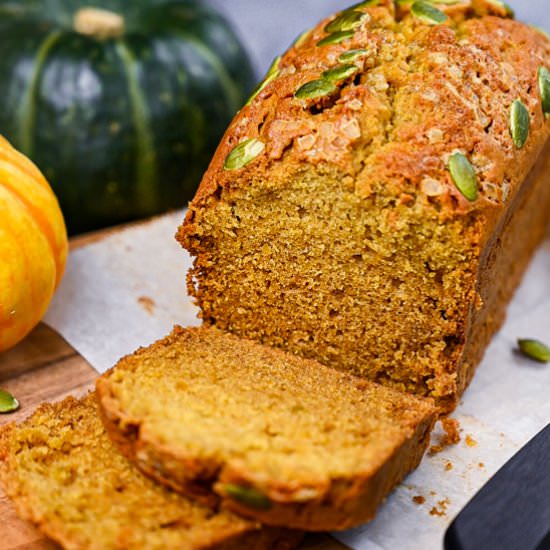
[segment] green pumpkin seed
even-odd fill
[[[353,30],[360,26],[362,21],[368,17],[367,13],[352,10],[350,11],[345,11],[325,26],[324,31],[330,33]]]
[[[526,107],[520,99],[513,101],[510,113],[510,129],[513,141],[517,149],[521,149],[525,144],[529,135],[530,119],[529,113]]]
[[[505,2],[501,0],[486,0],[488,3],[493,5],[494,6],[504,9],[505,12],[507,17],[515,18],[515,13],[511,6]]]
[[[474,168],[466,157],[461,152],[456,152],[449,158],[449,168],[454,184],[464,197],[470,201],[475,201],[478,196],[478,188],[477,177]]]
[[[254,488],[239,486],[241,485],[229,484],[223,486],[223,491],[231,498],[239,503],[256,510],[266,510],[272,507],[272,503],[266,495]]]
[[[534,360],[544,363],[550,362],[550,347],[543,343],[537,340],[531,339],[518,339],[518,345],[521,352],[526,356]]]
[[[280,73],[279,68],[281,60],[281,56],[279,56],[274,59],[263,80],[259,83],[253,91],[252,94],[246,104],[249,105],[261,92],[270,82],[274,80],[278,77]]]
[[[425,0],[415,1],[411,8],[411,13],[424,22],[431,24],[440,24],[446,21],[448,18],[446,14],[426,1]]]
[[[341,54],[338,59],[341,62],[347,63],[355,60],[359,58],[367,56],[370,54],[369,50],[363,49],[353,49],[355,50],[350,50]]]
[[[543,112],[546,117],[550,116],[550,72],[545,66],[540,66],[538,73],[538,79],[539,87],[541,98],[542,108]]]
[[[19,408],[19,403],[17,399],[13,395],[8,392],[4,390],[0,390],[0,413],[7,413],[15,411]]]
[[[337,82],[348,78],[352,76],[359,71],[358,67],[355,65],[341,65],[326,71],[322,75],[323,79],[333,82]]]
[[[228,155],[225,160],[224,165],[224,170],[236,170],[244,167],[261,154],[265,148],[265,144],[261,141],[252,137],[242,142],[233,149]]]
[[[326,37],[317,42],[317,46],[323,46],[333,44],[337,44],[342,42],[353,37],[355,33],[352,29],[347,31],[343,31],[337,32],[330,34]]]
[[[299,88],[294,94],[297,99],[313,99],[329,95],[338,89],[330,80],[320,79],[308,82]]]
[[[279,73],[279,69],[282,58],[280,55],[275,58],[274,59],[266,74],[266,78]]]
[[[310,35],[311,35],[312,31],[310,28],[299,35],[294,42],[293,41],[292,47],[298,48],[299,47],[305,42]]]

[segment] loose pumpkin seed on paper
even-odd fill
[[[518,345],[521,352],[527,357],[534,360],[542,363],[546,363],[550,362],[550,347],[544,343],[538,340],[532,339],[518,339]]]
[[[0,390],[0,413],[5,414],[3,413],[8,413],[16,411],[20,407],[18,400],[10,393],[4,390]]]

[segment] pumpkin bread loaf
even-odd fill
[[[272,528],[263,528],[257,523],[241,519],[228,512],[217,512],[186,499],[154,483],[140,473],[122,457],[110,442],[99,419],[94,394],[80,401],[70,398],[58,404],[41,406],[30,419],[18,426],[12,424],[2,429],[0,436],[0,480],[4,489],[14,501],[20,515],[36,524],[44,533],[67,549],[90,550],[146,550],[265,549],[290,549],[298,545],[299,533]]]
[[[413,397],[276,349],[267,347],[212,328],[181,329],[177,327],[170,336],[123,359],[97,382],[98,398],[107,430],[124,454],[152,477],[215,507],[220,504],[241,515],[256,519],[266,524],[318,531],[345,529],[372,519],[378,506],[395,485],[417,466],[427,446],[436,411],[431,402]]]
[[[422,396],[432,396],[444,410],[451,411],[470,380],[492,335],[503,322],[505,309],[550,217],[550,149],[546,146],[550,132],[550,42],[542,32],[514,20],[510,9],[497,0],[463,0],[456,2],[398,2],[370,0],[327,19],[300,38],[283,57],[276,60],[256,94],[235,118],[221,143],[177,236],[195,258],[188,290],[195,297],[205,322],[236,334],[282,348],[348,372]]]

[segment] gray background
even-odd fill
[[[251,56],[255,68],[259,76],[264,74],[275,56],[285,51],[297,36],[303,31],[312,26],[325,16],[357,2],[359,0],[206,0],[206,3],[216,8],[229,18],[240,35]],[[550,31],[550,0],[507,0],[516,12],[517,18],[538,25]]]

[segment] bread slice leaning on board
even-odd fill
[[[178,239],[195,259],[187,284],[201,309],[202,320],[224,330],[282,348],[403,391],[433,397],[444,410],[451,411],[469,383],[491,337],[502,324],[507,305],[550,218],[550,41],[541,31],[514,20],[504,2],[488,0],[449,2],[398,2],[367,1],[326,20],[300,38],[282,58],[277,59],[256,96],[239,112],[225,135],[179,230]]]
[[[258,522],[244,520],[227,511],[216,511],[178,495],[145,477],[118,452],[109,439],[99,418],[95,395],[91,394],[80,400],[68,398],[59,403],[42,405],[31,417],[18,426],[11,424],[0,429],[0,482],[7,495],[13,499],[18,513],[24,518],[36,524],[43,533],[69,550],[208,550],[212,549],[235,550],[250,548],[261,550],[289,550],[296,547],[301,537],[300,533],[282,529],[262,527]]]
[[[438,412],[430,401],[413,397],[276,349],[261,345],[212,328],[187,329],[177,328],[169,337],[122,359],[115,368],[99,379],[96,384],[99,403],[108,432],[124,454],[150,476],[215,508],[219,505],[266,524],[316,531],[346,529],[371,520],[382,500],[420,461],[428,444],[430,432]]]

